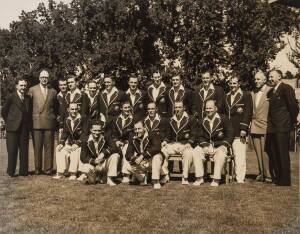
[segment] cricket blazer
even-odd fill
[[[126,98],[130,103],[132,110],[132,114],[134,118],[138,120],[142,120],[146,115],[146,96],[145,92],[141,90],[137,90],[135,94],[135,98],[133,103],[132,100],[131,101],[129,90],[127,90],[126,95],[125,93]]]
[[[76,118],[74,122],[74,126],[73,129],[71,125],[71,121],[70,117],[66,118],[64,125],[63,130],[60,141],[60,144],[64,145],[67,144],[71,145],[76,144],[79,146],[81,146],[81,140],[83,129],[83,124],[81,116],[79,115],[80,116]]]
[[[154,100],[153,95],[153,85],[150,85],[147,90],[146,102],[147,104],[151,102],[157,103],[156,104],[158,111],[159,114],[164,117],[167,117],[168,110],[167,103],[167,86],[164,84],[160,87],[159,92],[159,93],[156,99],[157,100]]]
[[[168,132],[169,130],[169,122],[166,118],[162,117],[161,117],[157,114],[153,122],[153,123],[152,127],[150,122],[151,122],[149,117],[146,117],[144,121],[145,127],[149,135],[154,133],[158,136],[159,136],[162,141],[165,141],[167,138],[169,134]]]
[[[159,137],[155,134],[156,133],[152,134],[145,133],[143,139],[141,139],[133,135],[129,141],[129,143],[128,148],[125,156],[128,161],[130,161],[133,156],[137,155],[143,155],[144,159],[150,159],[155,155],[161,152],[161,141]]]
[[[222,115],[216,114],[213,124],[213,126],[211,130],[210,124],[208,118],[204,118],[201,122],[199,132],[198,130],[198,135],[197,140],[200,146],[203,147],[207,146],[211,143],[214,147],[218,147],[222,145],[227,146],[225,147],[230,148],[232,143],[233,143],[234,137],[234,130],[231,122],[226,115]]]
[[[113,154],[118,152],[113,151],[109,141],[106,137],[102,136],[100,136],[100,138],[98,142],[98,146],[96,150],[93,139],[91,135],[90,135],[88,140],[83,142],[82,141],[81,150],[80,159],[82,163],[86,164],[87,163],[95,166],[95,159],[102,153],[104,154],[104,158],[107,159],[108,158]]]
[[[240,131],[243,130],[247,132],[248,133],[250,122],[252,118],[253,110],[253,106],[252,97],[250,93],[245,91],[241,91],[241,89],[240,89],[236,92],[238,92],[235,97],[233,103],[231,103],[231,97],[230,93],[226,94],[225,105],[225,113],[231,121],[232,125],[233,125],[235,137],[239,137],[240,135]]]

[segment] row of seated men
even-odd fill
[[[125,93],[116,89],[113,77],[104,77],[105,90],[98,92],[97,84],[93,81],[88,82],[88,89],[86,93],[82,93],[76,87],[76,81],[74,77],[59,81],[59,87],[61,91],[58,95],[60,106],[60,114],[59,118],[61,133],[63,128],[63,122],[70,122],[71,110],[66,108],[72,103],[77,103],[77,112],[81,114],[83,129],[88,129],[95,120],[105,123],[105,135],[113,138],[116,146],[111,149],[122,149],[118,156],[122,159],[122,171],[124,175],[123,181],[126,182],[130,173],[125,167],[131,164],[126,163],[126,150],[133,127],[132,123],[141,120],[148,133],[154,132],[160,136],[162,149],[162,157],[167,158],[169,154],[179,153],[183,155],[183,184],[187,184],[187,174],[192,162],[195,166],[195,171],[197,179],[195,184],[201,184],[203,180],[202,176],[202,166],[198,166],[202,161],[201,156],[191,156],[195,155],[218,155],[227,151],[227,147],[233,143],[233,149],[238,155],[235,161],[237,180],[240,184],[244,182],[246,170],[246,148],[245,139],[247,135],[252,113],[252,102],[251,95],[247,92],[240,90],[238,78],[232,78],[230,84],[231,92],[225,95],[223,89],[212,84],[210,73],[203,73],[202,78],[202,86],[195,92],[184,87],[179,73],[173,75],[171,79],[172,86],[168,88],[162,81],[161,73],[154,72],[152,78],[153,84],[148,87],[147,93],[138,89],[138,77],[131,75],[128,82],[129,88]],[[213,98],[214,104],[213,111],[227,116],[233,131],[229,131],[230,136],[226,136],[227,140],[224,146],[219,148],[225,133],[224,128],[220,126],[222,117],[216,114],[210,122],[206,116],[204,102]],[[193,132],[203,125],[203,136],[206,132],[208,138],[199,145],[199,140]],[[167,160],[164,160],[161,174],[166,175],[162,181],[168,181]],[[212,185],[218,185],[218,172]],[[175,107],[176,103],[182,106],[182,111]],[[195,139],[197,139],[199,147],[196,147]],[[220,167],[216,161],[216,171]],[[88,133],[84,133],[85,136],[91,138]],[[216,144],[211,140],[215,136]],[[62,143],[58,148],[63,148]],[[173,142],[172,146],[167,142]],[[111,183],[112,179],[107,181]]]

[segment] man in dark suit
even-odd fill
[[[57,95],[58,107],[58,114],[57,118],[58,124],[59,136],[58,143],[61,136],[65,119],[68,116],[67,105],[65,98],[66,95],[68,90],[67,91],[68,84],[67,86],[67,81],[64,79],[59,79],[58,82],[58,86],[60,91]]]
[[[135,74],[131,74],[128,82],[129,88],[126,92],[127,99],[129,100],[131,105],[133,117],[137,120],[141,120],[145,117],[146,113],[146,102],[145,98],[146,96],[144,92],[138,88],[138,78]]]
[[[274,170],[272,176],[275,183],[281,186],[290,186],[291,184],[290,162],[289,147],[290,132],[295,124],[297,123],[297,117],[299,109],[294,90],[291,86],[282,82],[282,72],[278,70],[272,70],[269,75],[269,80],[273,88],[268,92],[267,97],[269,101],[269,107],[267,127],[266,150],[269,156],[271,164]]]
[[[167,117],[168,108],[167,105],[167,87],[162,80],[162,76],[160,72],[158,71],[154,71],[153,74],[152,79],[151,77],[153,84],[148,87],[147,92],[147,104],[151,102],[152,102],[156,103],[157,109],[158,107],[158,112],[161,116],[166,117]]]
[[[206,72],[202,74],[202,83],[199,88],[197,88],[195,92],[195,96],[193,100],[193,114],[198,117],[196,118],[202,119],[204,118],[205,108],[204,104],[206,100],[211,99],[212,99],[216,100],[217,110],[218,108],[218,113],[223,113],[224,111],[224,102],[225,94],[223,88],[213,85],[212,80],[212,76],[210,72]]]
[[[42,162],[44,161],[44,174],[51,175],[53,168],[54,146],[54,134],[56,126],[56,119],[58,103],[57,102],[57,92],[52,88],[48,88],[49,77],[49,73],[44,69],[39,76],[40,83],[38,85],[34,86],[29,89],[29,95],[32,99],[32,105],[33,109],[32,113],[33,121],[33,140],[35,163],[35,174],[42,174]],[[43,159],[43,148],[44,150],[44,160]]]
[[[174,103],[177,102],[183,102],[186,112],[190,115],[192,115],[193,109],[193,105],[194,95],[193,91],[183,86],[182,81],[181,72],[177,70],[176,70],[174,71],[173,71],[171,80],[172,86],[167,92],[167,97],[168,117],[172,117],[174,113]]]
[[[31,118],[30,113],[31,109],[30,104],[30,97],[26,95],[27,81],[21,78],[16,81],[16,92],[10,95],[6,98],[5,103],[2,109],[2,116],[6,124],[7,137],[6,142],[8,155],[8,159],[7,174],[12,177],[14,176],[17,162],[18,152],[19,151],[20,162],[19,175],[22,176],[28,176],[28,156],[29,134]]]
[[[77,78],[74,76],[72,75],[67,78],[68,90],[67,94],[65,95],[65,99],[67,107],[68,107],[71,102],[73,103],[77,103],[79,107],[79,110],[81,110],[82,98],[82,93],[77,86],[78,86]]]

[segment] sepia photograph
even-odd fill
[[[300,158],[300,0],[0,0],[0,234],[35,233],[71,234],[88,233],[140,233],[200,234],[221,233],[261,234],[300,233]]]

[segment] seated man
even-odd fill
[[[107,173],[107,184],[111,186],[117,185],[116,184],[113,179],[117,176],[117,172],[118,164],[120,159],[120,155],[116,152],[113,152],[110,146],[109,141],[105,138],[103,134],[103,130],[101,121],[97,120],[93,120],[91,123],[90,130],[91,134],[90,134],[87,142],[83,142],[81,151],[80,158],[82,164],[79,170],[85,175],[87,174],[92,175],[96,175],[96,173]],[[92,179],[96,182],[96,178]]]
[[[147,131],[146,131],[144,123],[141,121],[139,121],[134,124],[134,131],[135,135],[130,139],[128,147],[126,154],[126,158],[129,162],[127,170],[132,172],[134,177],[140,182],[144,180],[147,172],[151,170],[152,172],[152,178],[154,189],[160,189],[161,187],[159,182],[162,162],[163,161],[163,157],[161,153],[161,142],[159,138],[154,134],[148,135]]]
[[[182,155],[183,161],[183,172],[182,185],[188,185],[188,175],[189,169],[192,164],[193,160],[193,155],[194,151],[193,147],[195,143],[195,138],[197,130],[197,123],[194,117],[190,116],[184,111],[184,107],[183,102],[174,102],[174,108],[175,114],[171,119],[169,125],[169,134],[168,138],[169,144],[165,140],[162,144],[162,151],[166,157],[163,167],[163,171],[167,172],[168,163],[167,160],[169,156],[174,154],[178,154]],[[200,165],[196,165],[195,163],[200,162],[198,161],[194,162],[196,177],[203,176],[203,172],[198,171],[199,168],[201,168]]]
[[[222,169],[224,165],[228,150],[232,143],[234,138],[234,130],[230,121],[225,115],[218,114],[217,111],[216,101],[212,99],[208,99],[205,103],[205,107],[206,117],[202,121],[200,128],[199,134],[199,146],[194,149],[198,151],[198,155],[194,154],[193,159],[194,162],[201,160],[206,156],[210,157],[214,162],[214,170],[213,181],[210,186],[219,186],[219,182],[221,178]],[[203,172],[203,160],[201,163],[201,169]]]
[[[61,179],[64,175],[65,171],[67,168],[67,164],[68,158],[70,161],[69,167],[68,171],[70,174],[69,180],[75,180],[78,169],[79,164],[80,152],[81,141],[82,127],[82,120],[78,108],[78,104],[70,102],[68,109],[69,117],[65,119],[62,135],[59,144],[56,149],[56,154],[57,174],[53,178],[57,179]]]

